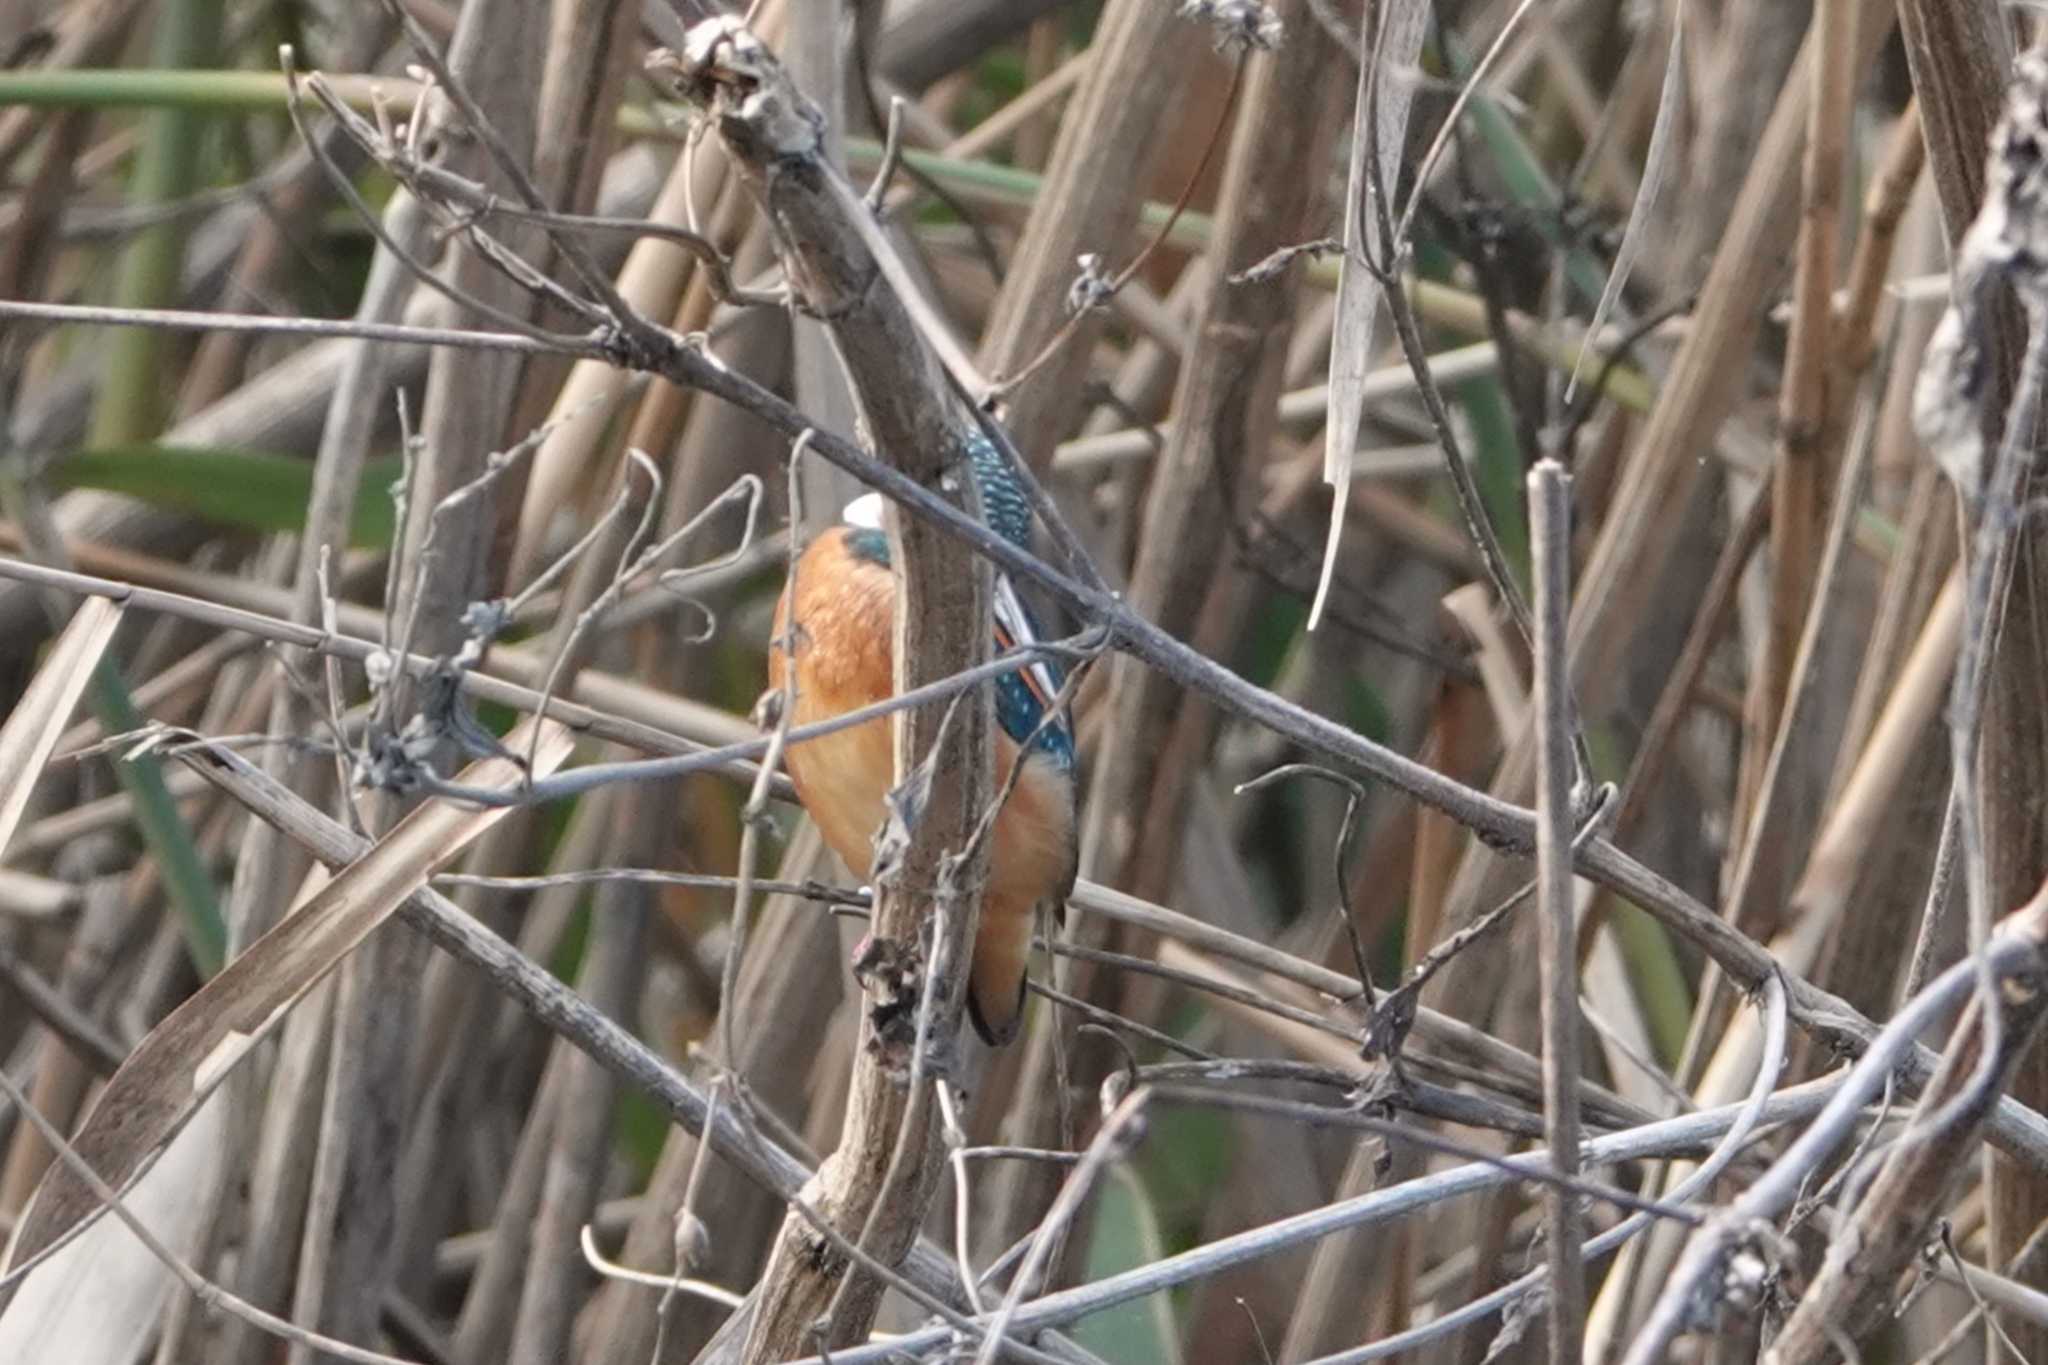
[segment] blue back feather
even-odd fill
[[[1032,512],[1026,495],[1014,477],[1007,462],[982,430],[977,427],[969,430],[965,439],[972,474],[981,494],[984,515],[991,528],[1015,545],[1029,550]]]
[[[1076,763],[1073,735],[1063,716],[1040,730],[1049,703],[1064,685],[1065,671],[1056,661],[1044,660],[998,678],[995,685],[996,717],[1004,732],[1019,745],[1032,741],[1033,750],[1045,754],[1061,771],[1071,771]],[[964,436],[970,470],[980,494],[983,514],[991,528],[1015,545],[1029,550],[1032,512],[1026,496],[1001,454],[978,427],[969,429]],[[998,570],[994,612],[999,648],[1042,640],[1037,623],[1005,574]],[[884,567],[891,563],[886,533],[868,527],[850,527],[843,530],[845,548],[852,557]]]
[[[996,685],[997,719],[1011,739],[1022,745],[1038,730],[1034,746],[1064,771],[1075,766],[1074,738],[1063,716],[1039,730],[1049,704],[1064,684],[1064,670],[1056,661],[1043,660],[1022,671],[1001,676]],[[1032,513],[1029,502],[1004,457],[977,425],[964,434],[971,471],[980,492],[984,516],[993,530],[1020,548],[1030,549]],[[1031,612],[999,569],[994,611],[999,634],[1021,645],[1043,638]]]

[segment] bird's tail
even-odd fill
[[[1026,977],[1036,906],[990,895],[983,904],[974,947],[967,1000],[968,1014],[977,1033],[992,1046],[1004,1045],[1016,1037],[1022,1018]]]

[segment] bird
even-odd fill
[[[996,820],[966,994],[967,1014],[978,1035],[993,1047],[1009,1042],[1020,1027],[1032,931],[1040,904],[1062,911],[1079,867],[1076,822],[1078,765],[1071,723],[1056,705],[1064,679],[1058,663],[1041,658],[995,679],[994,792],[1001,793],[1020,759],[1024,768]],[[893,626],[896,586],[879,493],[849,502],[841,522],[819,534],[803,549],[776,608],[768,671],[771,692],[780,694],[793,682],[786,718],[793,727],[828,720],[894,695]],[[894,751],[888,716],[789,746],[783,759],[796,793],[827,844],[859,876],[871,871],[874,838],[886,817],[885,799],[894,783]],[[1029,549],[1031,510],[1014,474],[986,435],[977,429],[961,439],[989,526],[1014,544]],[[992,605],[993,643],[998,653],[1040,640],[1036,622],[1006,574],[996,572]]]

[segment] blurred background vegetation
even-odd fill
[[[1595,778],[1623,784],[1614,839],[1807,977],[1876,1018],[1963,943],[1957,916],[1923,915],[1951,776],[1940,709],[1955,648],[1956,503],[1912,433],[1911,395],[2004,71],[2033,21],[1986,0],[1439,0],[1423,44],[1393,203],[1414,213],[1408,296],[1482,508],[1518,586],[1529,588],[1528,468],[1555,452],[1575,475],[1575,676]],[[1527,805],[1529,660],[1483,573],[1416,378],[1385,325],[1369,367],[1326,615],[1308,630],[1332,505],[1323,477],[1339,261],[1325,249],[1234,281],[1274,249],[1342,234],[1360,50],[1361,0],[1283,0],[1281,49],[1240,55],[1172,0],[757,0],[750,17],[826,114],[833,151],[859,186],[881,166],[890,100],[905,100],[887,230],[946,323],[990,376],[1018,376],[1000,413],[1108,579],[1145,615],[1257,684],[1470,785]],[[447,602],[518,601],[482,671],[536,689],[564,651],[560,693],[684,747],[746,740],[788,547],[833,521],[859,484],[816,459],[802,469],[804,524],[789,526],[784,437],[708,395],[590,361],[257,330],[83,325],[0,315],[0,553],[318,627],[328,584],[341,634],[377,639],[435,502],[516,448],[444,555],[443,599],[395,602],[421,653],[451,654],[466,636]],[[301,1005],[238,1085],[183,1248],[200,1270],[262,1308],[416,1361],[647,1361],[691,1359],[727,1309],[594,1275],[577,1230],[632,1267],[668,1275],[696,1141],[457,966],[393,927]],[[412,279],[392,242],[523,324],[576,333],[585,321],[495,272],[455,213],[419,201],[279,70],[279,48],[374,124],[410,118],[426,73],[392,13],[368,0],[0,0],[0,299],[505,330]],[[107,1065],[65,1040],[50,1011],[90,1022],[118,1057],[319,880],[304,853],[180,765],[101,745],[147,719],[230,737],[305,799],[340,810],[321,660],[216,622],[130,610],[38,782],[0,873],[0,1062],[61,1125],[83,1114]],[[1403,793],[1302,781],[1238,787],[1307,753],[1124,660],[1094,668],[1075,702],[1089,784],[1083,876],[1331,970],[1393,983],[1527,876]],[[758,901],[732,999],[721,999],[747,788],[725,772],[599,791],[508,818],[449,870],[496,878],[650,866],[713,880],[442,889],[693,1076],[726,1009],[755,1101],[816,1155],[835,1145],[858,1017],[846,959],[861,926],[800,894]],[[612,220],[570,229],[630,303],[849,437],[854,409],[825,327],[799,310],[731,303],[698,255],[631,223],[691,226],[756,290],[778,282],[772,231],[720,144],[641,69],[706,6],[597,0],[404,0],[557,210]],[[1189,942],[1081,912],[1051,980],[1129,1028],[1116,1048],[1041,1000],[1025,1040],[985,1058],[965,1125],[975,1141],[1062,1146],[1060,1082],[1081,1114],[1124,1057],[1290,1059],[1322,1070],[1271,1094],[1402,1101],[1358,1054],[1363,1012]],[[1072,1340],[1112,1361],[1306,1360],[1422,1324],[1541,1261],[1536,1197],[1513,1189],[1240,1263],[1078,1323]],[[1061,1277],[1094,1280],[1448,1163],[1382,1139],[1258,1114],[1165,1107],[1087,1206]],[[1586,882],[1578,888],[1586,1069],[1608,1126],[1742,1097],[1757,1043],[1701,952],[1644,911]],[[1430,979],[1404,1077],[1539,1111],[1534,913],[1518,914]],[[749,474],[768,490],[757,536],[683,594],[641,574],[585,633],[568,629],[603,580],[536,578],[623,499],[677,529]],[[2001,909],[2041,877],[2041,636],[2028,531],[1985,743],[2013,759],[1989,793]],[[159,1285],[103,1314],[102,1360],[272,1361],[282,1345]],[[710,1236],[694,1274],[743,1293],[758,1274],[784,1205],[713,1159],[691,1205]],[[2007,1265],[2048,1210],[2039,1175],[1999,1168],[1946,1211],[1966,1258]],[[983,1267],[1042,1218],[1061,1167],[978,1164],[971,1255]],[[1629,1340],[1677,1245],[1659,1237],[1594,1271],[1590,1359]],[[0,581],[0,697],[21,696],[76,599]],[[784,882],[858,883],[777,800],[761,867]],[[1937,1284],[1886,1330],[1883,1359],[1918,1359],[1970,1310],[1961,1290]],[[1,1114],[0,1218],[17,1219],[52,1157],[10,1104]],[[1130,279],[1047,355],[1085,251]],[[1492,1318],[1403,1359],[1538,1358]],[[510,200],[511,188],[461,124],[427,154]],[[741,542],[730,504],[660,566],[705,565]],[[531,223],[492,228],[552,279],[572,266]],[[1238,992],[1166,981],[1100,953],[1131,954]],[[1448,1126],[1463,1143],[1504,1152],[1529,1133]],[[1836,1061],[1795,1034],[1788,1082]],[[366,681],[352,662],[338,680],[354,731]],[[2048,1100],[2048,1066],[2025,1063],[2016,1093]],[[662,476],[654,499],[626,472],[629,447]],[[1617,1176],[1652,1194],[1670,1177],[1647,1164]],[[2048,1357],[2048,1333],[2010,1323],[2020,1348]],[[1749,1359],[1742,1332],[1698,1358]],[[584,759],[637,756],[616,734]],[[929,1230],[951,1245],[948,1192]]]

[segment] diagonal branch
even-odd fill
[[[761,41],[740,22],[723,18],[694,26],[682,55],[658,54],[654,64],[710,115],[728,153],[772,225],[787,277],[803,307],[826,322],[848,372],[863,432],[886,465],[964,516],[978,514],[972,479],[963,476],[960,433],[971,416],[951,397],[947,375],[899,295],[886,285],[860,222],[861,201],[825,153],[823,120]],[[914,1242],[940,1172],[929,1088],[946,1070],[902,1057],[903,1043],[884,1028],[893,1019],[929,1017],[932,1037],[949,1040],[957,1032],[965,980],[955,971],[935,982],[940,998],[919,1005],[921,970],[868,979],[870,995],[839,1148],[805,1190],[805,1199],[886,1265],[898,1261]],[[929,709],[896,713],[895,780],[928,784],[900,851],[881,875],[870,938],[903,961],[964,962],[978,917],[985,853],[972,839],[974,821],[991,794],[990,693],[978,688],[941,714]],[[898,575],[892,652],[898,693],[970,669],[986,655],[990,635],[988,566],[972,549],[921,520],[890,517],[890,553]],[[832,1348],[866,1339],[883,1287],[873,1275],[850,1274],[849,1260],[793,1212],[764,1272],[742,1354],[744,1361],[784,1360],[805,1348],[824,1313],[824,1343]]]

